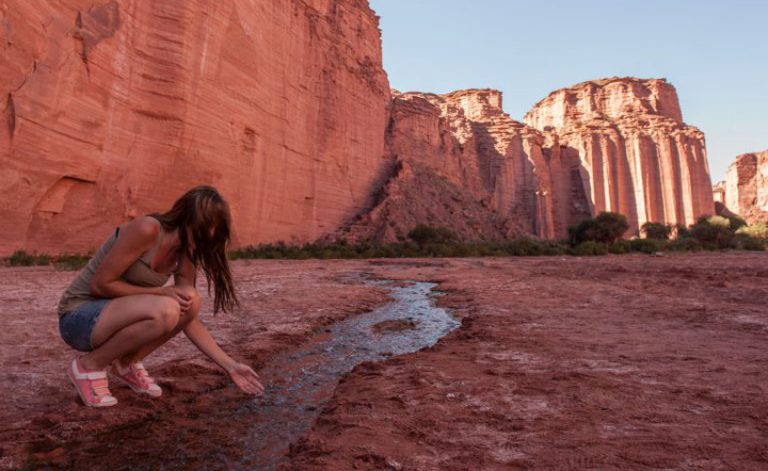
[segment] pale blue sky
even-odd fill
[[[371,7],[380,15],[384,46],[384,63],[392,87],[404,91],[426,91],[440,93],[466,88],[497,88],[504,92],[504,108],[514,119],[521,120],[530,107],[553,90],[587,80],[612,76],[665,77],[677,88],[685,121],[705,131],[712,181],[723,179],[728,164],[739,154],[768,149],[768,0],[567,0],[518,1],[514,0],[370,0]]]

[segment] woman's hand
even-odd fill
[[[263,394],[264,386],[260,383],[258,374],[248,366],[242,363],[238,363],[234,362],[231,366],[227,368],[227,372],[238,387],[243,391],[250,394],[259,395]]]
[[[192,298],[190,294],[183,289],[176,286],[165,286],[159,289],[159,294],[170,297],[176,300],[179,304],[181,309],[181,313],[184,314],[188,311],[192,304]]]

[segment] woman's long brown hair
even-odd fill
[[[223,310],[229,312],[239,304],[236,296],[226,253],[231,231],[231,217],[228,205],[215,188],[208,186],[198,186],[190,190],[178,199],[167,213],[153,215],[168,232],[178,228],[181,253],[186,254],[193,263],[196,269],[201,267],[207,279],[209,294],[213,285],[214,292],[214,313]],[[187,228],[193,238],[195,249],[190,248]]]

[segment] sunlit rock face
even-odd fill
[[[503,111],[501,92],[493,90],[465,90],[443,95],[394,92],[386,138],[388,154],[395,167],[391,179],[380,193],[377,206],[354,223],[343,232],[354,239],[371,239],[381,241],[401,240],[414,225],[420,223],[453,229],[461,239],[493,240],[531,234],[544,238],[563,237],[567,231],[567,226],[590,215],[581,175],[578,155],[560,149],[556,142],[535,129],[512,119]]]
[[[760,222],[768,222],[768,150],[760,152],[744,154],[737,157],[728,169],[724,186],[724,202],[726,207],[746,219],[748,223],[753,224]]]
[[[715,212],[702,132],[683,123],[675,89],[665,81],[626,78],[588,82],[554,92],[527,113],[524,125],[503,112],[501,92],[493,90],[465,90],[443,95],[394,92],[386,138],[388,155],[398,168],[380,195],[375,209],[354,222],[346,232],[356,238],[390,241],[403,238],[412,225],[419,223],[455,228],[459,236],[466,239],[508,238],[516,234],[530,234],[545,238],[564,238],[568,227],[602,211],[617,211],[627,216],[632,236],[647,222],[691,225],[699,216]]]
[[[714,213],[714,207],[703,132],[683,123],[675,88],[664,80],[627,78],[613,78],[587,82],[555,91],[532,108],[525,118],[527,124],[545,133],[556,136],[563,152],[578,153],[583,168],[592,212],[614,211],[627,215],[632,232],[647,222],[660,222],[674,224],[691,224],[698,216]]]
[[[0,6],[0,122],[0,189],[4,203],[0,209],[0,256],[19,248],[44,252],[85,251],[98,245],[113,227],[137,215],[168,209],[177,196],[196,184],[212,184],[219,188],[233,208],[235,245],[281,240],[306,241],[332,231],[367,206],[385,167],[383,142],[391,91],[382,67],[379,22],[365,0],[222,0],[96,1],[63,0],[55,2],[13,2],[13,6]]]

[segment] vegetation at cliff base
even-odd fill
[[[573,247],[586,242],[595,242],[603,244],[610,244],[614,243],[622,237],[629,230],[629,225],[625,216],[619,213],[607,212],[601,212],[597,217],[585,220],[578,224],[568,228],[569,242]]]
[[[30,254],[23,250],[17,250],[10,256],[3,260],[6,265],[17,267],[30,266],[47,266],[52,264],[57,270],[78,270],[87,264],[92,255],[92,251],[87,254],[62,254],[57,256],[53,256],[46,254]]]
[[[645,235],[646,239],[661,240],[668,240],[674,229],[672,225],[653,222],[646,222],[641,228],[641,232]]]
[[[33,266],[48,265],[50,262],[50,257],[47,255],[28,254],[25,250],[17,250],[6,260],[10,266]]]
[[[531,237],[520,237],[499,241],[461,241],[455,232],[448,228],[419,224],[410,231],[406,240],[396,243],[380,244],[364,242],[352,243],[342,240],[332,243],[318,242],[292,245],[281,242],[248,246],[229,252],[229,259],[341,259],[512,256],[595,256],[632,253],[655,254],[661,252],[694,252],[704,250],[736,250],[763,251],[768,249],[768,226],[764,223],[749,226],[739,217],[703,216],[690,226],[672,226],[654,222],[645,223],[640,230],[646,237],[623,239],[629,227],[626,217],[617,213],[602,212],[597,216],[570,227],[568,240],[544,240]],[[9,257],[2,260],[2,264],[13,266],[42,266],[51,265],[60,270],[78,270],[86,264],[93,254],[65,254],[54,256],[43,254],[31,254],[18,249]]]
[[[647,237],[623,240],[616,236],[626,219],[622,215],[615,213],[602,213],[595,218],[586,220],[569,229],[570,254],[582,256],[629,253],[634,252],[651,254],[664,251],[683,252],[706,250],[724,250],[728,249],[761,251],[768,249],[768,231],[765,225],[748,226],[744,220],[738,217],[702,216],[691,227],[681,226],[675,227],[655,222],[646,222],[640,230]],[[674,233],[674,238],[669,240]]]

